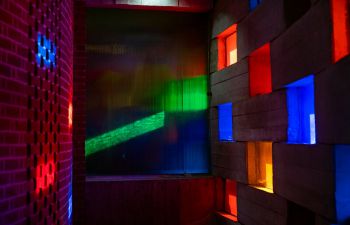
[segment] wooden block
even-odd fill
[[[242,22],[238,24],[238,59],[240,60],[248,56],[251,52],[277,37],[278,35],[282,33],[285,28],[284,20],[283,15],[283,1],[279,0],[264,0],[258,7],[245,18]]]
[[[209,58],[210,56],[209,63],[209,72],[212,73],[216,72],[218,69],[218,50],[217,39],[214,39],[210,41],[210,53]]]
[[[310,74],[316,74],[331,64],[332,52],[331,24],[329,4],[327,0],[320,0],[317,4],[312,7],[303,17],[296,22],[285,32],[271,43],[272,82],[274,90],[281,88],[290,83]]]
[[[249,98],[249,78],[248,73],[246,73],[241,75],[234,77],[233,78],[217,84],[211,87],[212,94],[211,105],[212,106],[217,106],[217,105],[229,102],[235,103]]]
[[[287,201],[277,195],[265,192],[243,184],[238,184],[237,188],[238,194],[238,219],[242,224],[249,225],[285,225],[287,221]]]
[[[218,131],[219,133],[218,126],[218,119],[214,119],[210,120],[210,138],[212,142],[218,142],[219,137],[218,134],[219,136]]]
[[[350,96],[349,86],[350,82],[350,56],[343,59],[315,77],[315,99],[316,133],[318,143],[337,144],[350,144],[350,106],[349,102]]]
[[[287,134],[288,118],[286,104],[286,96],[285,91],[280,91],[265,95],[257,96],[248,100],[237,103],[233,106],[233,117],[234,139],[237,141],[284,141],[287,139]]]
[[[216,0],[215,3],[213,13],[213,22],[212,26],[211,37],[214,38],[230,26],[236,23],[249,13],[249,6],[248,1],[236,0]]]
[[[248,73],[249,70],[248,65],[248,61],[247,59],[243,59],[232,65],[225,68],[210,75],[211,85],[212,86],[216,85],[216,84],[224,82],[234,78],[242,75]]]
[[[239,182],[243,183],[247,183],[247,172],[246,167],[247,169],[246,160],[246,143],[240,142],[228,142],[226,143],[214,143],[211,151],[212,153],[212,167],[214,172],[216,176],[220,176],[226,178],[232,179]]]
[[[218,119],[218,112],[217,107],[210,107],[209,109],[209,113],[210,117],[209,118],[210,120],[214,119]]]
[[[335,218],[334,193],[334,167],[333,150],[332,146],[324,145],[293,145],[281,143],[276,143],[273,145],[274,175],[274,189],[275,193],[312,211],[327,218],[331,219]]]

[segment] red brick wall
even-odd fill
[[[72,129],[69,125],[69,106],[72,101],[73,49],[73,34],[72,1],[44,0],[1,0],[0,5],[0,136],[0,224],[69,224],[68,217],[68,196],[71,182],[72,160]],[[51,69],[38,65],[36,58],[37,50],[37,40],[39,32],[56,44],[57,50],[56,66]]]

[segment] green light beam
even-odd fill
[[[164,126],[164,121],[165,115],[164,111],[151,116],[135,121],[129,124],[98,136],[85,141],[85,155],[88,156],[95,153],[105,149],[127,141],[131,139],[144,134],[155,130],[160,128]]]

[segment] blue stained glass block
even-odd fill
[[[316,124],[315,120],[314,99],[314,77],[315,76],[311,75],[290,84],[286,86],[287,88],[287,96],[288,118],[288,143],[309,144],[316,144]]]
[[[233,141],[233,137],[232,120],[232,103],[225,103],[227,104],[222,104],[218,106],[218,113],[219,119],[218,117],[219,123],[219,140],[222,141]]]

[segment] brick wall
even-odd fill
[[[70,106],[72,102],[73,66],[73,10],[71,1],[56,1],[2,0],[0,4],[0,77],[0,109],[1,133],[0,144],[1,148],[0,159],[1,170],[0,175],[0,224],[69,224],[69,195],[71,191],[72,167],[72,128],[70,124]],[[42,50],[42,57],[37,55]],[[52,55],[56,52],[56,56]]]

